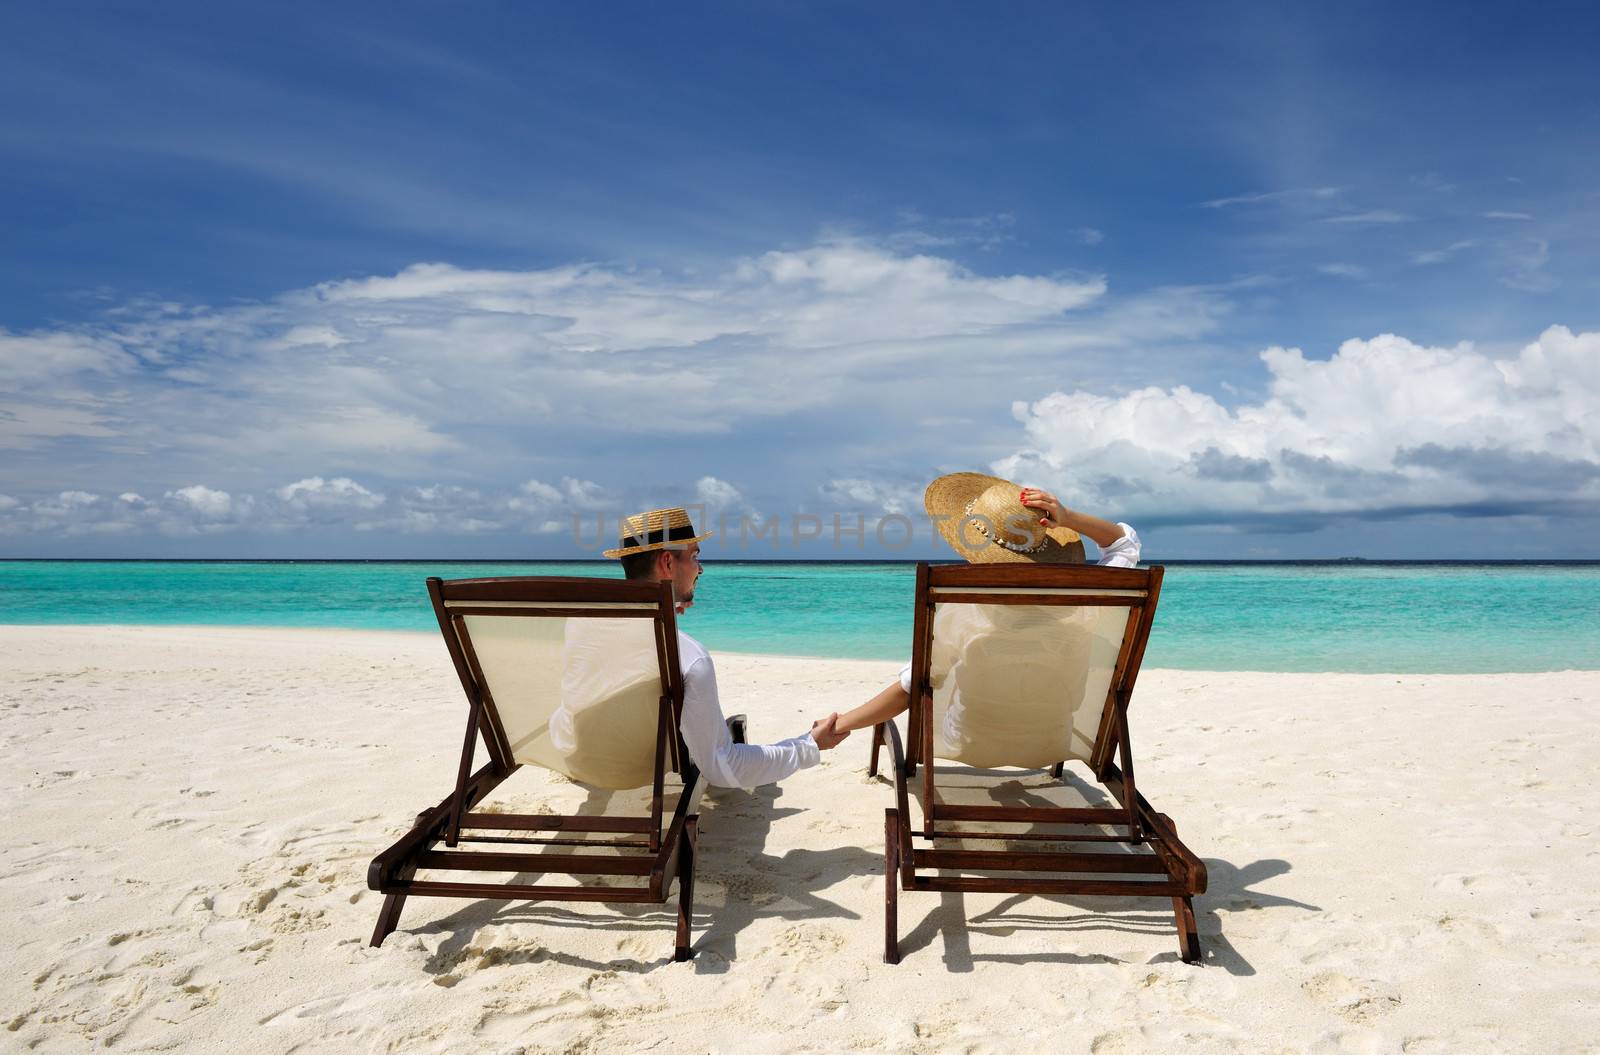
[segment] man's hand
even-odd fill
[[[835,712],[826,718],[817,720],[813,725],[810,731],[811,736],[821,750],[827,750],[836,746],[850,735],[848,731],[840,731],[835,728],[839,715]]]

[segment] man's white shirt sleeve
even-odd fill
[[[1119,522],[1117,526],[1124,533],[1111,544],[1101,549],[1099,558],[1096,563],[1101,566],[1125,568],[1131,568],[1137,566],[1141,553],[1141,542],[1134,528],[1126,523]],[[911,690],[911,663],[908,661],[900,672],[899,679],[902,690],[909,694]]]
[[[715,786],[752,788],[777,781],[800,769],[816,765],[820,760],[820,749],[809,733],[772,744],[737,744],[733,742],[720,705],[714,668],[709,655],[703,655],[692,662],[684,672],[685,689],[681,728],[690,756],[708,783]]]

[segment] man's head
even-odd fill
[[[629,579],[653,581],[672,581],[674,589],[674,595],[678,603],[685,606],[693,602],[695,582],[704,568],[699,558],[700,543],[696,541],[681,547],[669,547],[629,554],[621,558],[624,574]]]
[[[697,535],[685,509],[673,507],[626,518],[620,524],[619,547],[605,552],[606,556],[620,559],[627,579],[672,582],[677,603],[685,607],[693,601],[695,583],[702,568],[699,559],[700,543],[705,536]]]

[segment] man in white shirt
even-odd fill
[[[820,762],[820,751],[833,748],[849,734],[833,730],[828,718],[815,723],[808,733],[768,745],[736,742],[722,711],[712,659],[700,643],[680,630],[678,634],[679,661],[685,685],[681,729],[690,757],[707,783],[716,786],[751,788],[770,783]],[[605,556],[620,559],[628,579],[672,582],[679,614],[693,604],[695,584],[703,568],[699,558],[700,542],[707,536],[697,535],[685,510],[673,507],[624,519],[618,548],[605,551]]]

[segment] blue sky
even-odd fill
[[[0,11],[0,34],[13,43],[0,83],[0,554],[14,556],[584,556],[570,520],[677,502],[769,522],[916,514],[925,482],[944,470],[997,471],[1141,527],[1151,557],[1600,557],[1600,77],[1591,58],[1600,20],[1591,7],[1548,8],[1536,19],[1495,6],[1184,7],[860,5],[157,5],[53,5]],[[812,556],[872,556],[869,544],[782,550]],[[938,554],[924,541],[889,556]]]

